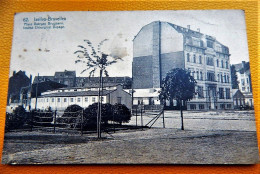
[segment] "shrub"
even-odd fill
[[[74,127],[76,126],[75,123],[77,123],[78,117],[80,116],[83,109],[83,108],[78,105],[74,104],[75,105],[71,105],[67,107],[64,111],[64,113],[61,117],[57,118],[57,123],[66,123],[70,124],[70,127]]]
[[[7,131],[15,129],[23,128],[29,121],[29,115],[22,106],[19,106],[15,109],[14,109],[13,113],[6,113],[6,123],[5,121],[6,131]]]
[[[83,126],[85,129],[88,128],[95,128],[97,123],[97,117],[98,103],[94,103],[84,110],[84,117]],[[107,104],[102,104],[101,110],[102,109],[101,119],[101,123],[106,124],[108,123],[108,119],[109,121],[112,117],[112,112],[113,114],[112,107],[114,107],[110,104],[106,103]]]
[[[125,105],[121,104],[115,104],[113,107],[113,113],[114,121],[120,123],[121,125],[124,121],[126,123],[130,121],[131,117],[131,113],[130,111]]]

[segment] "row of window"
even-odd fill
[[[199,71],[193,71],[195,70],[188,69],[191,73],[191,75],[195,78],[193,79],[199,80],[203,80],[203,72],[198,70]],[[226,83],[230,83],[230,79],[229,75],[223,74],[225,75],[219,74],[217,76],[217,82]],[[216,81],[215,77],[215,73],[213,72],[208,71],[206,75],[206,79],[204,80],[210,81],[216,82],[214,81]]]
[[[226,99],[224,98],[228,99],[231,99],[230,88],[225,88],[225,90],[224,92],[224,88],[219,88],[218,95],[219,93],[219,99]],[[197,94],[199,99],[204,98],[204,91],[202,86],[197,86]]]
[[[187,57],[187,62],[197,63],[202,64],[203,60],[202,56],[200,54],[197,58],[195,54],[192,57],[189,52],[188,54],[187,52],[186,59]],[[219,67],[228,69],[229,67],[228,61],[225,61],[225,65],[223,60],[219,61],[219,59],[216,60],[216,61],[216,66]],[[210,66],[214,66],[214,59],[211,57],[207,57],[206,60],[206,64]]]
[[[232,107],[232,105],[230,104],[220,104],[220,109],[231,109]],[[196,110],[197,109],[197,105],[195,104],[190,104],[190,110]],[[205,109],[205,104],[200,104],[198,105],[200,110],[203,109]],[[213,109],[211,108],[210,107],[209,105],[209,108],[210,109]],[[216,109],[219,109],[217,107],[216,105]]]
[[[74,102],[74,98],[63,98],[63,102],[66,102],[64,103],[68,102],[68,99],[70,99],[70,102]],[[84,97],[84,101],[87,102],[89,101],[89,97]],[[96,102],[96,97],[92,97],[92,102]],[[76,98],[77,103],[78,102],[81,102],[81,98]],[[57,102],[61,102],[62,98],[57,98]],[[51,98],[51,102],[55,102],[55,98]],[[41,102],[44,102],[44,98],[38,100]],[[49,102],[49,100],[50,99],[46,98],[46,102]],[[102,101],[104,101],[104,97],[102,97]]]

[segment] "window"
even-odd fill
[[[70,98],[70,102],[73,102],[73,98]]]
[[[48,98],[47,97],[46,102],[48,102]]]
[[[121,104],[121,97],[117,97],[117,103],[120,104]]]
[[[226,88],[226,99],[230,99],[231,98],[230,95],[230,89],[228,88]]]
[[[104,97],[102,95],[101,99],[102,103],[104,101]]]
[[[199,63],[202,64],[202,58],[200,54],[199,59]]]
[[[200,80],[203,80],[203,74],[204,73],[200,72]]]
[[[224,68],[224,64],[222,59],[221,62],[221,68]]]
[[[226,80],[226,75],[224,75],[224,83],[228,82]]]
[[[216,64],[217,62],[217,67],[219,67],[219,60],[217,58]]]
[[[229,83],[229,75],[227,75],[227,83]]]
[[[190,109],[192,110],[196,110],[196,104],[190,104]]]
[[[95,102],[96,100],[96,98],[94,97],[92,97],[92,102]]]
[[[207,61],[206,64],[212,66],[214,66],[213,58],[211,57],[207,57],[206,60]]]
[[[227,104],[227,108],[230,109],[231,109],[232,104],[231,106],[231,104]]]
[[[220,81],[220,75],[218,73],[217,77],[219,83]]]
[[[198,86],[198,98],[204,98],[203,87],[202,86]]]
[[[85,102],[88,102],[88,97],[85,97]]]
[[[57,102],[60,102],[60,98],[59,99],[58,97]]]
[[[207,72],[207,80],[210,81],[215,81],[215,76],[214,72]]]
[[[64,102],[67,102],[67,98],[64,98]]]
[[[56,101],[54,100],[56,99],[52,98],[52,102]]]
[[[199,104],[199,109],[204,109],[205,108],[204,104]]]
[[[187,53],[187,62],[190,62],[190,55],[191,54]]]
[[[225,109],[225,104],[220,104],[220,108],[223,109]]]
[[[249,84],[249,78],[246,78],[247,84]]]
[[[244,87],[245,83],[245,80],[243,79],[241,79],[241,83]]]
[[[228,62],[226,60],[226,69],[228,69]]]
[[[221,73],[221,79],[220,80],[222,84],[223,82],[223,77]]]
[[[198,81],[199,79],[199,71],[196,71],[197,77]]]
[[[193,58],[193,62],[196,63],[196,55],[194,53]]]
[[[213,48],[213,42],[208,40],[207,43],[207,47],[212,48]]]
[[[219,99],[224,99],[224,89],[223,88],[219,88]]]
[[[242,91],[245,91],[245,87],[242,87]]]
[[[81,98],[77,98],[77,102],[80,102],[81,100]]]

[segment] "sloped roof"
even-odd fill
[[[100,92],[96,91],[74,91],[72,92],[60,92],[48,94],[41,96],[44,97],[70,97],[85,96],[98,96],[98,93]],[[115,90],[103,90],[103,95],[106,95],[114,91]]]

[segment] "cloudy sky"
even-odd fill
[[[135,11],[113,12],[52,12],[30,13],[19,13],[15,15],[13,44],[12,48],[10,74],[14,71],[24,70],[29,77],[31,73],[34,77],[38,73],[41,75],[54,75],[54,71],[76,70],[77,76],[88,76],[89,73],[79,74],[84,69],[83,65],[75,64],[77,56],[73,53],[78,49],[77,45],[86,45],[84,39],[90,40],[95,46],[104,39],[108,39],[103,46],[104,52],[118,54],[123,57],[123,61],[120,61],[109,68],[108,69],[110,76],[131,76],[131,70],[133,50],[133,38],[143,26],[157,20],[169,22],[186,28],[189,24],[193,30],[200,28],[201,33],[207,34],[215,37],[221,43],[229,47],[231,56],[230,59],[232,64],[239,63],[243,60],[248,61],[248,50],[244,12],[241,10],[200,10],[196,11]],[[42,18],[49,17],[62,17],[67,19],[63,21],[65,29],[23,29],[24,25],[24,19],[28,18],[29,22],[34,21],[34,18]]]

